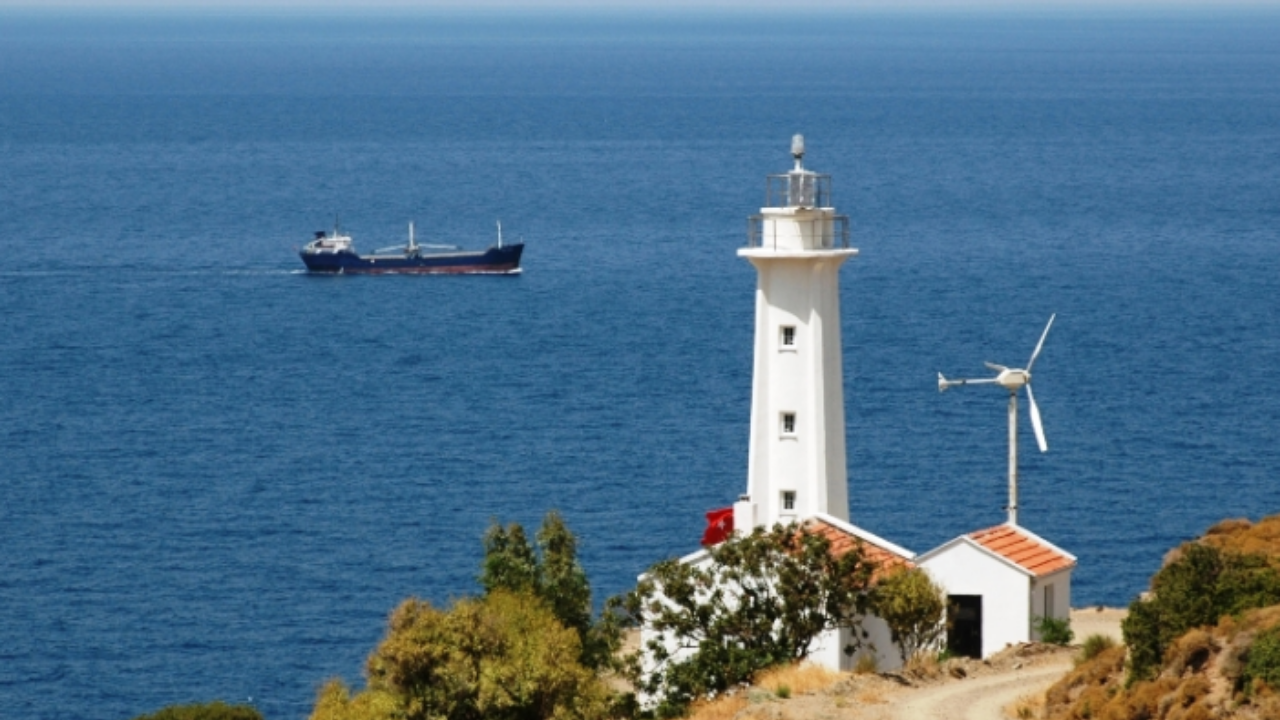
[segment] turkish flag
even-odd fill
[[[707,525],[701,543],[705,548],[724,541],[731,535],[734,529],[734,518],[733,507],[710,510],[706,513]]]

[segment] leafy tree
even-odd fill
[[[152,714],[139,716],[133,720],[263,720],[263,716],[255,708],[245,705],[228,705],[220,700],[205,704],[179,705],[166,707]]]
[[[922,651],[935,645],[946,630],[944,621],[946,606],[946,595],[930,578],[927,573],[918,568],[901,568],[890,573],[877,582],[873,592],[873,613],[888,624],[892,639],[899,649],[904,664],[914,658]]]
[[[577,633],[561,625],[547,606],[533,595],[494,590],[483,598],[461,600],[445,611],[417,599],[406,600],[393,613],[387,635],[366,662],[367,689],[353,696],[340,680],[331,681],[321,691],[311,720],[595,720],[611,716],[610,693],[592,671],[575,661],[582,651]]]
[[[501,589],[511,592],[532,592],[537,594],[541,584],[540,569],[537,557],[527,538],[523,529],[518,523],[512,523],[505,528],[494,522],[485,534],[483,542],[485,553],[479,580],[486,593]]]
[[[484,541],[485,554],[479,579],[487,594],[497,591],[529,593],[538,597],[549,607],[560,623],[578,634],[582,649],[581,661],[595,669],[608,664],[621,639],[621,626],[610,612],[593,624],[590,584],[577,558],[577,540],[558,513],[551,511],[545,517],[537,535],[537,551],[531,546],[523,529],[517,522],[504,527],[494,522],[487,532]]]
[[[868,591],[874,565],[866,559],[860,546],[836,557],[827,538],[799,527],[777,525],[769,531],[758,527],[751,534],[736,536],[709,549],[710,561],[696,565],[669,560],[653,566],[635,590],[619,602],[626,612],[669,640],[652,640],[644,650],[653,664],[643,673],[637,672],[637,687],[661,699],[658,714],[669,717],[680,713],[690,702],[750,680],[759,670],[803,659],[820,634],[841,627],[854,628],[853,644],[844,651],[852,653],[861,641],[859,619],[870,607]]]
[[[550,607],[562,624],[577,631],[584,641],[591,626],[592,612],[590,587],[583,569],[576,558],[577,542],[558,513],[552,511],[547,514],[537,535],[541,558],[539,594]]]
[[[1200,542],[1183,546],[1180,556],[1160,570],[1152,579],[1152,596],[1147,600],[1137,599],[1130,605],[1128,617],[1121,623],[1126,643],[1129,647],[1131,663],[1130,681],[1152,678],[1162,661],[1165,651],[1174,640],[1192,628],[1216,624],[1223,616],[1240,614],[1249,609],[1280,603],[1280,575],[1262,554],[1235,554]]]

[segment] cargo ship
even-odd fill
[[[463,250],[453,245],[417,244],[413,224],[409,224],[409,239],[406,245],[379,249],[368,255],[357,254],[351,236],[343,234],[336,224],[333,232],[317,231],[313,240],[298,252],[309,271],[315,273],[346,274],[491,274],[510,275],[519,274],[523,243],[503,244],[501,223],[498,223],[498,243],[484,250],[473,251]]]

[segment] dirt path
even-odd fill
[[[1070,657],[1058,657],[1053,662],[994,675],[952,682],[937,686],[917,689],[904,693],[887,709],[886,720],[1007,720],[1003,709],[1023,697],[1042,691],[1062,677],[1071,667]]]
[[[725,697],[720,705],[714,703],[692,716],[693,720],[1011,720],[1007,713],[1016,704],[1030,708],[1037,717],[1042,707],[1044,691],[1070,671],[1079,648],[1059,647],[1033,643],[1008,647],[985,660],[957,658],[907,671],[815,678],[809,689],[801,690],[802,676],[792,676],[786,683],[798,692],[792,697],[778,697],[775,687],[766,684],[743,694]],[[1079,641],[1094,633],[1119,638],[1124,609],[1094,608],[1072,611],[1072,625]]]

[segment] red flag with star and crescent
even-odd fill
[[[706,513],[707,527],[700,543],[705,547],[712,546],[724,541],[733,533],[734,527],[733,507],[710,510]]]

